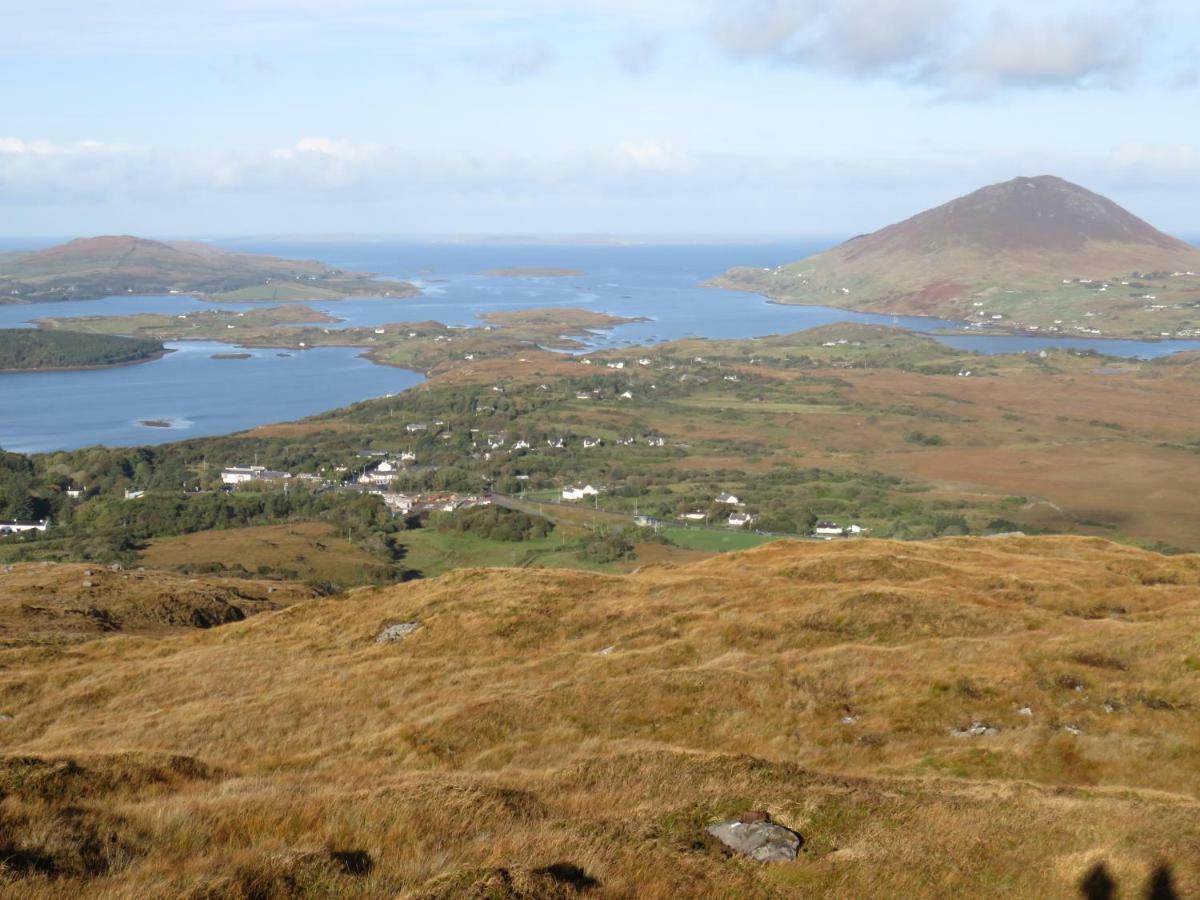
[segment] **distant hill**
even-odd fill
[[[987,187],[804,260],[772,269],[734,269],[714,281],[714,285],[763,293],[781,302],[834,305],[864,311],[905,315],[929,315],[1039,330],[1100,330],[1104,333],[1161,335],[1165,324],[1173,331],[1187,327],[1193,312],[1175,316],[1169,307],[1190,310],[1200,291],[1200,268],[1200,250],[1158,230],[1106,198],[1055,176],[1023,177]],[[1110,319],[1108,330],[1081,319]]]
[[[414,296],[419,292],[411,283],[375,281],[367,273],[344,271],[320,262],[238,253],[200,242],[165,242],[124,235],[77,239],[61,245],[35,251],[0,255],[0,302],[29,302],[68,299],[87,299],[118,294],[187,293],[231,300],[301,300],[359,295]]]

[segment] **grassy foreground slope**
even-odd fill
[[[205,897],[361,896],[437,897],[924,896],[1069,897],[1099,863],[1130,897],[1164,864],[1184,897],[1200,889],[1200,724],[1193,712],[1200,699],[1200,556],[1165,557],[1083,537],[778,544],[685,567],[653,566],[627,576],[556,570],[461,570],[439,578],[304,603],[207,632],[155,639],[115,637],[64,651],[12,650],[0,654],[4,747],[0,776],[5,893],[16,896]],[[768,866],[725,856],[702,837],[707,822],[762,808],[806,838],[798,861]],[[422,625],[401,642],[377,644],[381,629],[403,621]]]

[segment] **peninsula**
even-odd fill
[[[161,341],[128,337],[122,335],[24,329],[0,329],[0,371],[55,370],[98,368],[133,364],[161,357],[166,351]]]
[[[1158,230],[1106,198],[1052,175],[996,184],[797,262],[766,268],[734,268],[709,283],[713,286],[761,293],[780,303],[827,305],[873,313],[931,316],[966,321],[971,329],[1096,337],[1191,338],[1200,335],[1200,250]]]
[[[321,262],[233,252],[201,242],[165,242],[124,235],[77,239],[64,244],[30,252],[0,254],[0,302],[5,304],[90,299],[123,294],[184,294],[231,302],[329,300],[352,296],[415,297],[420,291],[408,282],[377,280],[369,273],[344,270]]]

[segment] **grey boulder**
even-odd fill
[[[799,834],[783,826],[767,821],[744,821],[732,820],[714,824],[707,827],[706,831],[731,850],[760,862],[782,862],[794,860],[804,840]]]
[[[410,622],[397,623],[386,626],[376,637],[376,643],[383,644],[392,643],[401,640],[422,628],[422,623],[414,621]]]

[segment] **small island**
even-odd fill
[[[587,274],[579,269],[544,266],[538,267],[534,266],[498,268],[484,271],[482,275],[486,277],[509,278],[542,278],[565,277],[579,277]]]
[[[144,419],[139,420],[139,424],[144,427],[167,429],[173,427],[173,423],[171,421],[163,419]]]
[[[221,353],[215,353],[210,355],[210,359],[217,360],[242,360],[252,358],[253,354],[242,352],[223,352]]]
[[[127,337],[121,335],[27,329],[0,329],[0,371],[65,370],[99,368],[134,364],[160,358],[168,351],[159,340]]]

